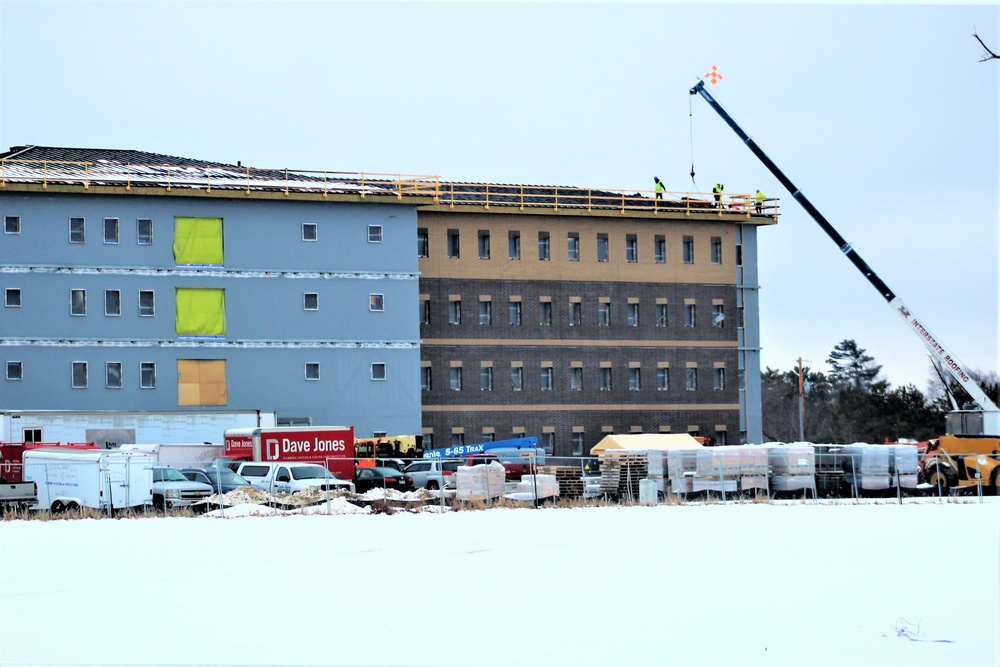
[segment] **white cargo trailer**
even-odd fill
[[[0,442],[59,443],[92,443],[103,449],[114,449],[123,444],[150,443],[222,443],[224,431],[233,428],[245,428],[274,427],[276,420],[276,413],[253,410],[244,411],[164,412],[66,411],[50,411],[0,410]]]
[[[202,467],[210,465],[213,459],[225,457],[225,446],[221,444],[206,444],[168,443],[166,444],[127,444],[119,446],[121,451],[137,451],[149,453],[153,456],[158,464],[176,468],[189,467]]]
[[[115,510],[141,507],[152,504],[153,470],[155,461],[152,455],[142,452],[125,452],[113,450],[53,448],[44,447],[26,451],[23,456],[23,479],[37,484],[37,502],[34,508],[56,512],[86,507],[110,512]]]

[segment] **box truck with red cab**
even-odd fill
[[[354,426],[306,426],[301,427],[248,428],[229,429],[224,432],[225,456],[236,461],[279,461],[319,463],[343,480],[354,480]]]

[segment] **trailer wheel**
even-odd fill
[[[426,488],[429,490],[437,490],[439,489],[439,485],[437,481],[427,481]]]
[[[80,508],[77,502],[70,502],[66,504],[65,509],[66,512],[79,512]]]
[[[153,502],[152,502],[154,510],[159,511],[165,511],[165,498],[161,495],[154,495],[153,498]]]
[[[64,504],[60,501],[56,500],[58,501],[53,502],[50,509],[51,513],[56,514],[62,513],[65,508]]]

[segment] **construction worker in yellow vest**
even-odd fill
[[[662,200],[665,189],[663,184],[658,177],[654,177],[655,189],[655,199]]]
[[[725,188],[722,184],[718,183],[713,187],[713,191],[716,207],[721,209],[721,194]]]
[[[759,188],[755,195],[755,210],[757,214],[761,214],[763,209],[763,204],[766,196]]]

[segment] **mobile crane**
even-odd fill
[[[689,91],[691,95],[701,95],[791,195],[819,225],[897,314],[906,322],[906,326],[918,336],[930,353],[972,397],[975,405],[970,408],[953,411],[946,416],[945,436],[931,442],[923,462],[925,480],[940,490],[956,487],[969,487],[980,485],[986,477],[995,495],[1000,485],[1000,410],[974,380],[964,366],[930,331],[894,293],[804,195],[745,132],[705,87],[705,82],[701,80]]]

